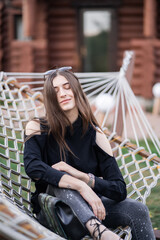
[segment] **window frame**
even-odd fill
[[[111,21],[111,32],[114,31],[113,35],[114,34],[115,36],[113,40],[112,38],[112,42],[111,49],[110,48],[108,59],[110,59],[109,66],[110,71],[117,71],[117,62],[118,38],[118,31],[117,16],[117,12],[115,8],[107,8],[109,7],[101,8],[95,8],[92,7],[88,8],[79,8],[78,15],[78,30],[79,28],[78,35],[78,47],[79,45],[78,51],[80,62],[81,63],[80,68],[79,70],[83,72],[84,70],[84,58],[85,50],[84,45],[83,26],[83,13],[86,11],[103,11],[108,10],[112,12],[112,14],[111,15],[114,20],[115,21]],[[111,53],[114,51],[114,54]]]

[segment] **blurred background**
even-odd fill
[[[64,0],[0,0],[0,70],[18,72],[43,72],[56,66],[72,65],[75,72],[95,72],[118,71],[121,66],[124,50],[134,50],[136,55],[134,72],[131,84],[134,92],[137,96],[141,96],[147,99],[152,99],[152,88],[154,84],[160,80],[160,0]]]

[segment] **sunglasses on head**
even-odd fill
[[[58,70],[59,71],[63,71],[70,70],[73,68],[70,66],[66,66],[58,68],[51,70],[49,70],[44,73],[44,77],[45,79],[50,75]]]

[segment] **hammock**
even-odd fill
[[[23,162],[23,152],[24,130],[26,124],[32,117],[39,117],[43,115],[45,111],[43,103],[43,96],[41,92],[44,79],[44,73],[7,73],[1,72],[0,91],[0,192],[0,235],[1,239],[12,239],[16,240],[21,239],[43,239],[47,240],[52,239],[62,239],[61,237],[50,231],[42,226],[35,220],[31,210],[30,200],[31,194],[34,190],[34,184],[29,177],[25,174]],[[94,112],[97,118],[101,123],[106,135],[109,139],[118,164],[123,175],[127,185],[128,197],[141,201],[145,203],[146,199],[150,194],[151,190],[157,183],[160,173],[159,169],[160,159],[156,154],[151,153],[150,147],[148,141],[149,136],[158,152],[160,152],[160,146],[159,141],[149,124],[134,95],[126,79],[127,72],[133,62],[133,52],[127,52],[120,72],[108,73],[75,73],[79,78],[83,88],[87,95]],[[126,226],[126,228],[117,227],[114,231],[125,240],[131,239],[131,232],[130,228]],[[99,108],[97,98],[108,99],[109,95],[115,103],[108,108]],[[128,114],[132,126],[135,145],[128,138],[126,115]],[[136,131],[138,126],[142,131],[142,136],[146,145],[145,147],[141,147],[139,143],[139,139]],[[124,129],[123,138],[116,134],[122,129],[122,124]],[[119,130],[118,121],[120,115],[122,122]],[[106,105],[104,101],[102,105]],[[108,118],[111,122],[107,122]],[[111,119],[114,119],[113,124]]]

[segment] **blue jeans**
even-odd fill
[[[123,227],[130,226],[132,231],[132,240],[155,240],[155,238],[151,222],[150,220],[149,213],[147,206],[137,201],[130,199],[126,199],[120,202],[116,202],[105,197],[102,197],[101,199],[103,203],[106,210],[106,218],[102,223],[108,228],[115,228],[119,226]],[[78,217],[81,222],[85,225],[90,219],[95,217],[90,207],[77,191],[72,190],[68,189],[56,188],[50,185],[49,186],[49,190],[46,192],[50,195],[53,195],[60,198],[68,204],[74,210]],[[39,215],[38,220],[43,224],[40,220],[41,213],[37,215]]]

